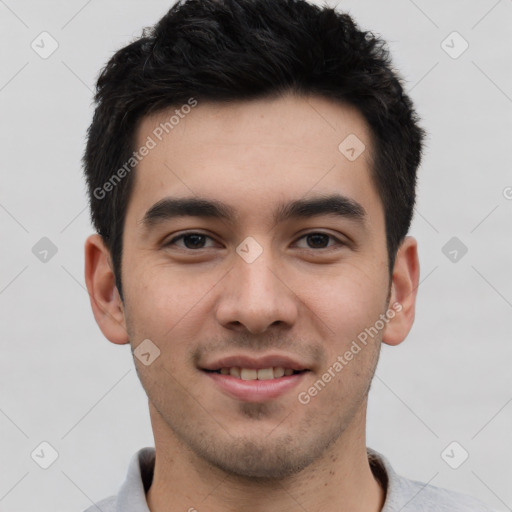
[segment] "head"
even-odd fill
[[[149,366],[135,359],[140,379],[148,395],[154,429],[181,442],[210,464],[242,476],[285,475],[298,471],[315,461],[346,432],[361,430],[369,386],[376,366],[381,342],[400,344],[412,326],[418,269],[415,240],[407,236],[415,200],[416,171],[419,166],[424,133],[391,62],[385,43],[370,32],[361,31],[349,16],[299,0],[192,0],[178,3],[152,28],[113,56],[98,78],[95,115],[89,130],[84,162],[93,223],[98,233],[86,243],[86,279],[95,316],[106,337],[114,343],[131,343],[133,350],[145,339],[161,353]],[[272,361],[289,358],[302,369],[293,390],[273,399],[235,399],[211,382],[217,364],[233,365],[241,356]],[[343,363],[338,359],[349,350],[354,356]],[[304,433],[313,428],[318,435],[304,438]]]

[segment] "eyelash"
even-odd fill
[[[168,242],[164,243],[164,247],[169,247],[174,244],[178,241],[183,239],[188,236],[197,235],[208,238],[213,240],[213,238],[203,233],[191,231],[189,232],[183,233],[173,238]],[[347,244],[343,242],[338,238],[333,235],[319,231],[312,231],[301,236],[296,240],[300,240],[308,236],[315,235],[322,235],[326,236],[335,241],[337,246],[346,246]],[[333,246],[326,246],[328,247],[317,248],[319,249],[311,248],[311,250],[315,251],[328,250],[332,250]],[[180,248],[187,251],[197,252],[203,249],[208,249],[203,247],[197,249],[192,249],[185,247]]]

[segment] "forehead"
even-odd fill
[[[370,174],[372,149],[369,129],[362,115],[353,107],[316,96],[306,97],[290,95],[276,99],[266,99],[229,103],[198,103],[192,108],[175,107],[144,118],[139,124],[136,135],[136,149],[146,146],[152,147],[136,166],[135,181],[127,215],[135,214],[139,221],[146,210],[164,197],[188,197],[195,196],[214,199],[232,206],[240,219],[257,213],[261,219],[270,203],[279,203],[312,195],[329,195],[336,192],[362,203],[376,203],[377,210],[381,210],[380,201]],[[370,216],[377,215],[383,211],[369,211]]]

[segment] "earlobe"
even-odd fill
[[[85,279],[90,299],[91,305],[96,321],[102,332],[109,341],[116,344],[125,344],[129,342],[125,321],[124,307],[116,287],[114,274],[112,268],[109,250],[105,245],[100,235],[95,234],[88,237],[85,243]]]
[[[417,242],[413,237],[407,236],[402,243],[397,253],[392,278],[390,299],[388,308],[394,310],[395,314],[386,327],[383,336],[382,341],[389,345],[398,345],[404,340],[412,327],[414,321],[417,290],[419,282],[419,264],[417,248]]]

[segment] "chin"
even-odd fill
[[[311,452],[299,451],[289,443],[287,448],[281,443],[280,450],[273,446],[261,447],[250,441],[240,441],[235,443],[219,457],[214,454],[203,454],[204,458],[219,469],[234,477],[266,480],[270,479],[274,480],[287,478],[298,473],[312,463],[316,457]]]
[[[258,439],[245,437],[243,438],[213,439],[211,435],[202,437],[198,443],[188,439],[188,445],[202,460],[232,476],[245,479],[264,479],[280,480],[298,474],[311,464],[320,459],[341,434],[342,429],[338,427],[319,434],[313,438],[309,435],[301,436],[298,432],[297,435],[285,434],[278,437],[276,429],[262,435]]]

